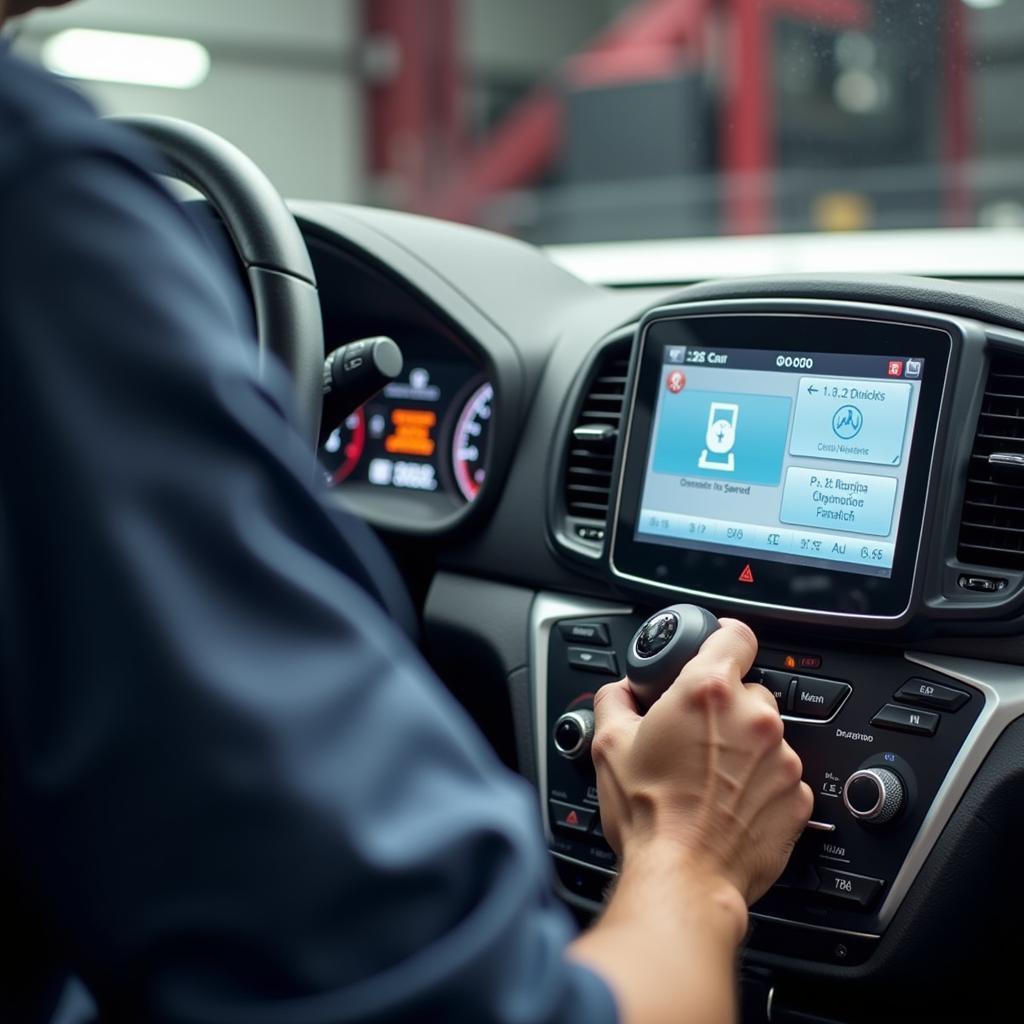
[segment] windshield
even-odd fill
[[[16,48],[80,84],[106,111],[170,113],[200,122],[230,138],[260,162],[286,195],[371,203],[482,225],[542,244],[925,229],[1018,228],[1024,223],[1024,0],[405,0],[82,0],[66,9],[39,12],[22,22]]]

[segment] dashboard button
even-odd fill
[[[751,682],[759,682],[771,692],[777,701],[779,711],[782,715],[789,711],[795,677],[791,673],[769,670],[755,670],[751,677]]]
[[[797,717],[823,721],[832,717],[852,689],[848,683],[801,676],[796,678],[791,700],[791,713]]]
[[[610,637],[605,624],[596,622],[569,622],[560,624],[560,631],[567,642],[594,644],[602,646],[610,646]]]
[[[938,684],[924,678],[911,678],[895,693],[895,699],[907,703],[911,703],[948,711],[956,711],[970,700],[969,694],[960,690]]]
[[[818,867],[818,873],[820,880],[819,892],[853,903],[866,908],[874,901],[884,884],[882,880],[827,868]]]
[[[934,735],[940,720],[940,715],[933,712],[918,710],[891,704],[887,704],[872,718],[871,723],[873,725],[910,733],[929,736]]]
[[[609,651],[578,647],[569,647],[568,652],[568,663],[573,667],[606,675],[617,676],[619,675],[615,654]]]
[[[569,831],[584,833],[589,830],[593,821],[595,814],[593,810],[554,800],[549,800],[549,806],[552,826]]]

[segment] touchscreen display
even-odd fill
[[[636,542],[721,552],[886,578],[892,576],[915,425],[929,361],[922,352],[891,356],[664,344],[660,379],[635,530]]]

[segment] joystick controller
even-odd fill
[[[674,681],[686,663],[692,659],[708,636],[720,628],[717,620],[709,611],[693,605],[679,604],[664,609],[646,619],[631,640],[626,655],[628,681],[641,712],[646,712]],[[594,732],[594,715],[591,709],[570,706],[556,721],[553,732],[554,745],[558,754],[568,760],[587,758]]]
[[[684,667],[696,654],[706,639],[720,628],[718,620],[708,611],[695,605],[679,604],[664,609],[649,617],[640,627],[631,640],[626,654],[627,676],[631,689],[639,707],[644,713],[669,688]]]

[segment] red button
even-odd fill
[[[552,800],[549,803],[552,824],[556,827],[575,832],[585,832],[589,830],[594,817],[594,811],[583,807],[575,806],[560,801]]]
[[[686,384],[686,377],[682,370],[674,370],[669,373],[666,383],[668,390],[674,394],[680,393],[684,388]]]
[[[755,582],[753,572],[751,566],[747,564],[738,577],[739,581],[744,583],[751,584]]]

